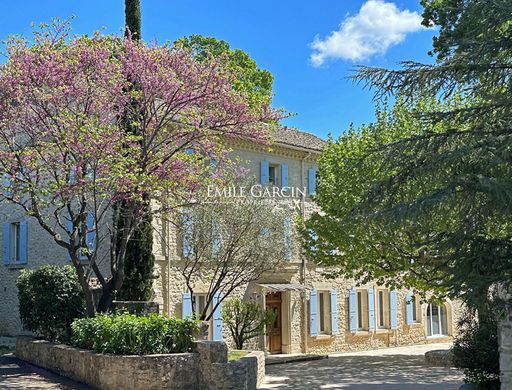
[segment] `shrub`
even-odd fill
[[[454,351],[454,364],[458,367],[464,369],[465,378],[465,382],[473,384],[476,389],[500,389],[499,350],[497,330],[498,320],[493,316],[489,316],[484,320],[478,321],[474,312],[467,310],[463,315],[459,323],[460,332],[454,342],[453,353]]]
[[[180,319],[153,314],[145,316],[139,316],[126,313],[119,314],[105,315],[100,314],[92,318],[77,319],[72,325],[72,337],[71,342],[73,346],[86,349],[91,349],[97,352],[125,355],[138,354],[138,355],[147,354],[177,353],[188,352],[192,349],[194,333],[198,330],[198,322],[188,319]]]
[[[71,323],[77,318],[83,317],[85,312],[83,293],[74,269],[70,266],[45,265],[38,269],[30,270],[23,270],[17,279],[16,284],[18,289],[19,309],[21,320],[25,328],[48,340],[66,342],[71,334]]]
[[[225,301],[222,313],[222,318],[229,330],[237,349],[243,349],[244,343],[249,340],[265,333],[265,327],[275,321],[277,315],[272,311],[264,309],[254,301],[244,301],[234,298]]]

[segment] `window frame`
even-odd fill
[[[281,183],[280,170],[281,164],[273,163],[269,162],[268,167],[268,180],[269,186],[274,187],[281,187]],[[273,171],[273,174],[270,173]]]
[[[391,325],[390,317],[391,307],[390,293],[388,289],[376,289],[376,315],[377,319],[376,328],[380,330],[390,329]],[[382,300],[380,299],[382,295]]]
[[[317,323],[318,327],[318,335],[331,335],[332,333],[331,316],[332,318],[331,309],[331,292],[328,290],[317,290],[317,301],[318,313],[317,311],[318,319]]]
[[[357,331],[369,331],[369,303],[368,301],[369,297],[367,289],[356,289],[357,303],[357,316],[358,318]]]
[[[9,251],[9,258],[10,264],[20,264],[21,262],[20,250],[21,234],[21,222],[10,222]]]

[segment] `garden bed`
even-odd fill
[[[28,337],[19,337],[16,346],[16,357],[84,383],[101,390],[176,389],[255,389],[264,377],[264,352],[252,352],[233,362],[227,362],[227,345],[222,342],[199,341],[194,344],[193,352],[189,353],[150,355],[122,355],[104,354]]]

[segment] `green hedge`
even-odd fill
[[[98,315],[93,318],[85,318],[77,320],[72,324],[72,345],[76,347],[93,350],[102,353],[109,353],[122,355],[179,353],[188,352],[192,349],[194,333],[198,330],[198,322],[186,318],[185,320],[153,314],[145,316],[140,316],[124,313],[109,315]]]
[[[16,282],[18,293],[20,318],[25,328],[48,340],[53,341],[68,342],[71,332],[71,323],[77,318],[83,317],[85,313],[85,308],[82,290],[74,268],[68,265],[64,266],[46,265],[37,269],[27,270],[22,270]]]

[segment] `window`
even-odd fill
[[[11,263],[19,263],[21,258],[20,255],[20,245],[21,231],[19,222],[15,222],[10,224],[10,238],[9,257]]]
[[[386,290],[378,290],[377,295],[377,323],[379,329],[384,329],[389,328],[390,320],[390,307],[389,292]]]
[[[318,313],[319,317],[318,326],[318,330],[320,334],[330,334],[331,330],[331,312],[330,291],[318,291]]]
[[[269,164],[269,185],[272,186],[279,186],[279,165],[273,164]]]
[[[448,319],[446,306],[444,304],[439,306],[435,304],[430,304],[427,308],[427,336],[432,337],[439,336],[448,335]]]
[[[206,306],[206,294],[194,294],[193,296],[194,304],[194,308],[195,318],[199,318],[202,314]]]
[[[369,326],[368,309],[368,294],[367,290],[357,290],[357,296],[358,330],[364,331],[368,330]]]
[[[417,321],[418,323],[418,308],[417,301],[415,296],[412,296],[411,299],[410,303],[412,308],[412,322],[416,323]]]

